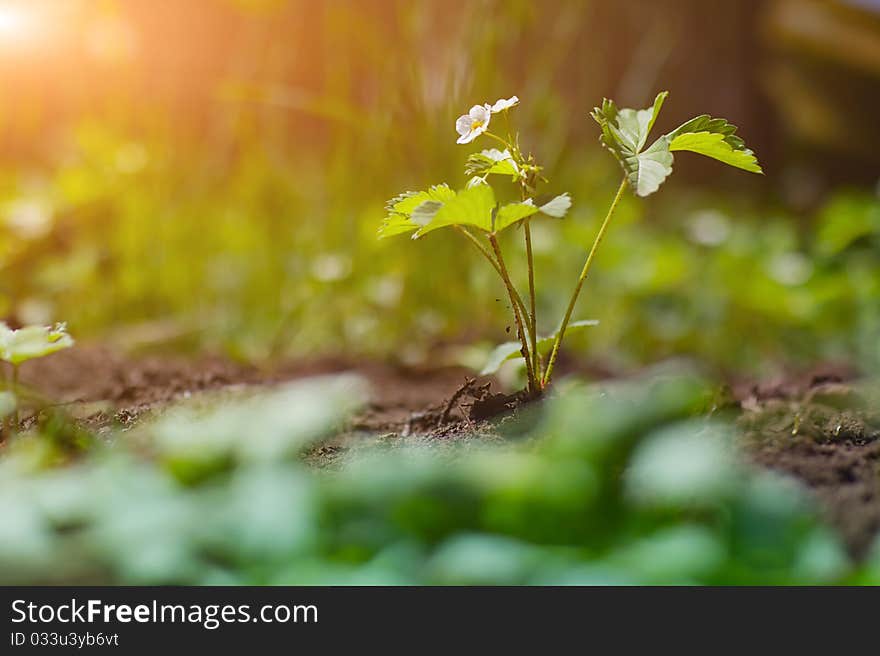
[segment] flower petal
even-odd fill
[[[456,121],[456,130],[459,135],[463,136],[467,135],[470,131],[472,120],[468,113],[459,117]]]
[[[490,108],[486,105],[474,105],[469,112],[469,116],[475,121],[485,122],[487,125],[490,120],[491,114]]]
[[[508,109],[515,106],[519,103],[518,97],[514,95],[508,99],[500,99],[494,103],[491,107],[491,113],[495,114]]]

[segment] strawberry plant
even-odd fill
[[[562,219],[573,204],[569,193],[538,194],[538,186],[549,182],[532,154],[525,155],[520,146],[519,135],[510,129],[509,112],[520,102],[516,96],[491,104],[475,105],[455,122],[459,144],[468,144],[481,137],[492,139],[499,146],[469,155],[464,170],[469,180],[464,189],[455,190],[446,184],[435,185],[425,190],[400,194],[387,202],[387,215],[379,231],[380,238],[409,233],[417,240],[440,228],[452,228],[465,237],[492,266],[506,289],[517,334],[517,342],[501,344],[494,351],[482,373],[491,373],[508,359],[521,359],[525,366],[528,392],[537,397],[549,383],[565,333],[595,325],[595,321],[571,321],[573,311],[598,249],[605,236],[616,209],[627,186],[640,198],[655,193],[672,171],[675,151],[691,151],[753,173],[762,173],[755,155],[736,134],[737,127],[724,120],[706,115],[697,116],[647,145],[649,136],[668,94],[662,91],[649,108],[638,110],[627,108],[620,109],[608,98],[590,114],[600,127],[602,144],[614,155],[623,170],[622,179],[586,259],[558,329],[551,336],[539,337],[537,331],[535,272],[530,225],[538,217]],[[529,294],[525,300],[514,284],[498,240],[499,233],[512,228],[523,230]],[[512,184],[519,198],[502,203],[492,183],[499,178]],[[499,119],[503,122],[503,136],[494,129]]]

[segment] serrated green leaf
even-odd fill
[[[494,162],[483,154],[479,153],[476,153],[469,155],[465,165],[465,172],[466,176],[478,176],[484,174],[487,170],[493,166]]]
[[[453,197],[447,200],[429,223],[421,227],[415,234],[416,238],[443,227],[454,225],[469,225],[488,232],[492,231],[492,219],[496,204],[494,193],[490,186],[481,184],[455,193]]]
[[[442,202],[446,202],[455,196],[455,192],[445,183],[430,187],[427,191],[411,192],[405,192],[392,199],[386,204],[386,208],[389,213],[401,214],[409,216],[413,210],[426,200],[433,200]]]
[[[626,109],[619,110],[617,121],[617,128],[621,137],[633,152],[641,151],[669,93],[664,91],[657,95],[652,107],[640,110]]]
[[[424,220],[426,211],[430,206],[424,206],[426,202],[443,203],[455,197],[455,192],[445,184],[432,186],[428,191],[411,192],[405,192],[393,198],[386,203],[387,214],[379,231],[379,239],[415,231],[422,225],[413,219],[413,213],[421,209],[421,214],[416,216],[416,220]]]
[[[737,127],[720,118],[713,118],[707,115],[702,115],[692,119],[667,135],[670,151],[690,151],[710,157],[734,167],[756,173],[763,173],[755,155],[736,134]]]
[[[516,359],[523,360],[520,342],[507,342],[497,345],[491,353],[479,375],[488,375],[496,373],[504,362]],[[566,335],[581,331],[585,328],[598,325],[598,320],[581,320],[568,323]],[[538,351],[545,351],[551,348],[558,334],[558,330],[552,334],[538,339],[536,343]]]
[[[604,98],[602,108],[595,108],[592,115],[602,130],[602,142],[618,160],[625,172],[631,189],[640,196],[646,196],[656,191],[672,170],[673,158],[668,149],[668,142],[661,137],[646,150],[642,150],[668,94],[664,91],[657,95],[652,107],[640,110],[626,109],[618,109],[613,101]]]
[[[507,175],[514,178],[519,177],[520,172],[508,150],[501,151],[497,149],[490,149],[469,156],[465,168],[465,172],[467,176],[496,174],[501,175]]]
[[[737,128],[725,120],[703,115],[693,118],[672,132],[659,138],[648,148],[644,148],[649,133],[668,94],[664,92],[657,96],[651,108],[640,110],[618,109],[612,100],[604,99],[601,108],[595,108],[591,115],[599,124],[602,131],[601,141],[616,157],[625,171],[629,185],[638,196],[646,196],[654,193],[671,173],[674,160],[673,151],[689,151],[698,153],[750,172],[762,173],[754,153],[746,147],[742,139],[735,134]]]
[[[567,193],[535,201],[531,199],[498,207],[491,187],[482,181],[458,192],[453,191],[445,185],[436,186],[425,192],[408,192],[392,199],[387,205],[389,212],[378,232],[381,238],[415,231],[414,239],[440,228],[455,225],[473,226],[486,232],[499,232],[520,221],[539,212],[555,218],[562,218],[571,206],[571,199]]]
[[[394,214],[386,217],[379,229],[378,236],[381,239],[397,235],[409,233],[418,229],[419,225],[414,223],[408,216],[400,214]]]

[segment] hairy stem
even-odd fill
[[[518,294],[510,279],[499,244],[495,235],[490,233],[489,239],[495,254],[501,274],[508,292],[514,311],[514,316],[520,341],[522,346],[521,351],[526,364],[529,392],[534,393],[540,392],[540,388],[532,364],[532,360],[529,348],[529,343],[525,327],[524,317],[521,313],[515,299]]]
[[[504,277],[501,268],[493,255],[479,239],[464,227],[457,225],[453,227],[465,236],[471,242],[490,263],[503,281]],[[513,291],[515,295],[513,301],[515,305],[524,316],[527,314],[524,302],[518,292],[514,289]]]
[[[624,177],[619,187],[606,216],[594,241],[576,285],[558,332],[554,341],[550,358],[542,382],[545,387],[549,383],[558,354],[559,348],[572,314],[581,289],[589,271],[598,248],[604,238],[613,215],[627,185],[627,178]]]

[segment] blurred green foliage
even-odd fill
[[[326,435],[335,434],[364,393],[357,378],[330,378],[301,382],[260,396],[224,402],[222,409],[183,407],[139,428],[96,445],[88,459],[57,466],[58,446],[33,434],[16,437],[0,465],[0,497],[6,510],[0,526],[0,579],[1,583],[234,584],[781,584],[880,583],[880,560],[873,556],[859,566],[850,561],[834,534],[817,521],[808,498],[794,481],[746,468],[736,460],[732,433],[722,421],[699,416],[707,397],[700,379],[669,372],[639,381],[597,388],[570,381],[521,438],[494,444],[420,445],[363,437],[342,462],[324,470],[305,466],[299,454]]]

